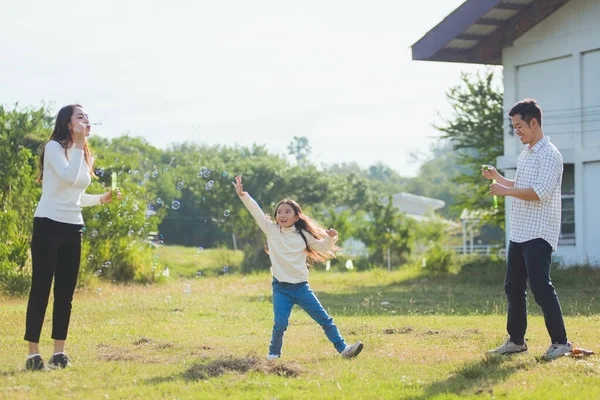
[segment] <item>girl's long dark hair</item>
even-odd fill
[[[324,253],[316,250],[309,245],[308,241],[303,232],[305,231],[315,238],[319,240],[327,237],[326,229],[313,219],[302,212],[302,210],[298,203],[293,200],[287,198],[282,200],[276,205],[274,215],[277,215],[277,210],[283,203],[291,206],[298,218],[294,225],[298,232],[302,237],[306,245],[305,252],[307,256],[307,260],[309,265],[316,263],[321,263],[333,258],[335,258],[337,252],[341,250],[338,246],[333,246],[329,251]],[[265,250],[268,254],[268,246],[265,244]]]
[[[48,141],[43,144],[40,150],[39,159],[39,173],[37,181],[42,183],[43,177],[44,155],[45,145],[50,141],[54,140],[61,144],[65,151],[65,155],[67,155],[67,149],[73,145],[73,140],[71,132],[68,125],[76,107],[82,108],[82,106],[78,104],[72,104],[61,108],[57,115],[54,129]],[[92,160],[93,155],[86,140],[83,150],[86,162],[92,178],[96,176],[93,170]]]

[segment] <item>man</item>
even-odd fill
[[[557,148],[544,135],[542,129],[542,112],[537,102],[531,99],[526,99],[515,104],[509,112],[514,130],[521,142],[527,146],[519,156],[514,180],[505,179],[493,166],[483,166],[482,175],[497,182],[490,185],[490,194],[500,196],[512,196],[511,223],[507,260],[507,268],[504,286],[508,304],[507,330],[510,338],[499,347],[488,352],[494,354],[508,354],[526,351],[525,335],[527,326],[527,280],[536,302],[542,309],[547,330],[551,338],[551,345],[542,358],[550,360],[562,356],[572,351],[572,345],[568,342],[560,304],[557,295],[550,279],[551,252],[556,251],[561,225],[561,187],[563,168],[562,156]]]

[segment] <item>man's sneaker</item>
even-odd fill
[[[552,360],[562,356],[573,351],[571,342],[567,342],[567,344],[557,344],[559,343],[552,344],[542,357],[543,359],[548,360]]]
[[[54,354],[49,361],[50,366],[55,367],[63,368],[70,367],[71,365],[67,356],[63,353],[58,353],[60,354]]]
[[[363,344],[359,341],[352,345],[347,345],[343,351],[341,353],[342,357],[347,358],[352,358],[357,356],[361,352],[363,348]]]
[[[33,357],[27,358],[26,363],[26,367],[25,365],[26,370],[34,371],[37,370],[44,370],[45,368],[44,363],[40,355],[36,355]]]
[[[518,345],[510,341],[510,337],[506,342],[497,348],[486,352],[489,354],[498,354],[503,355],[523,352],[528,350],[527,346],[526,344]]]
[[[267,356],[267,360],[270,361],[276,360],[280,358],[280,355],[272,354],[268,354]]]

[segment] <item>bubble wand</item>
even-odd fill
[[[493,195],[493,205],[496,210],[498,207],[498,200],[497,195]],[[489,171],[491,169],[489,165],[482,165],[482,167],[485,171]],[[492,180],[493,185],[494,184],[497,183],[496,180]]]

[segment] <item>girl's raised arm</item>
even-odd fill
[[[254,218],[262,231],[267,234],[269,225],[273,224],[266,216],[254,199],[250,196],[247,192],[243,191],[243,187],[242,180],[241,176],[236,176],[236,181],[232,183],[235,188],[237,194],[244,204],[250,213]]]

